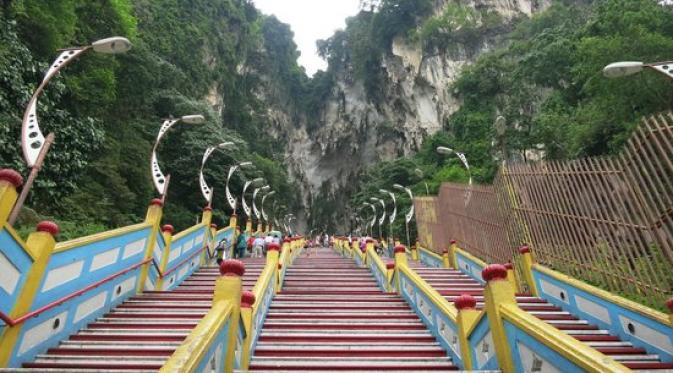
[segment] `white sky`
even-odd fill
[[[316,40],[329,38],[337,30],[345,27],[345,19],[356,14],[359,8],[359,0],[253,0],[257,8],[265,14],[273,14],[281,21],[290,25],[295,35],[294,40],[301,53],[299,64],[305,67],[308,75],[312,76],[318,69],[326,70],[326,63],[317,55]]]

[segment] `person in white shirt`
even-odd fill
[[[256,258],[262,257],[263,253],[263,249],[265,244],[265,239],[260,236],[262,235],[258,235],[253,242],[253,251],[251,257]]]

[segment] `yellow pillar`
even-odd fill
[[[230,320],[227,347],[224,368],[225,373],[233,373],[237,340],[240,312],[240,308],[242,279],[245,269],[243,262],[229,259],[222,262],[220,269],[221,276],[216,280],[213,300],[213,304],[222,301],[226,301],[231,302],[233,309]]]
[[[164,240],[165,244],[164,249],[163,247],[162,255],[158,264],[161,273],[165,273],[167,267],[170,254],[173,232],[174,234],[174,228],[171,224],[167,224],[162,227],[162,236]],[[163,278],[159,278],[154,286],[159,290],[163,289]]]
[[[209,206],[203,207],[201,223],[208,227],[204,230],[203,245],[207,246],[210,251],[210,242],[209,238],[212,231],[210,230],[212,219],[212,208]],[[200,265],[205,265],[208,259],[209,251],[204,250],[200,256]]]
[[[530,248],[527,246],[522,246],[519,250],[520,254],[521,262],[523,273],[524,278],[529,288],[531,295],[537,297],[539,293],[536,286],[533,276],[532,269],[534,262]]]
[[[386,291],[390,292],[394,291],[392,289],[392,281],[395,269],[395,263],[393,262],[389,262],[387,263],[386,264],[386,281],[387,285],[386,287]]]
[[[252,342],[253,326],[252,324],[253,306],[255,302],[255,295],[250,291],[243,291],[241,294],[241,302],[240,309],[242,322],[245,328],[246,336],[242,346],[241,347],[241,370],[248,370],[250,358],[250,351]]]
[[[247,234],[251,234],[252,232],[252,220],[250,219],[249,218],[246,222],[246,227],[245,231]]]
[[[234,213],[231,214],[229,221],[229,227],[236,228],[237,226],[237,215]]]
[[[517,276],[512,263],[505,263],[504,265],[507,270],[507,279],[513,287],[514,291],[518,293],[520,291],[518,287],[518,285]]]
[[[54,222],[48,221],[44,221],[37,224],[36,231],[30,234],[26,242],[26,248],[29,254],[34,260],[30,268],[27,273],[26,280],[19,292],[17,300],[8,316],[13,319],[17,319],[30,311],[34,299],[45,275],[45,271],[55,246],[56,242],[54,237],[58,234],[59,228]],[[13,326],[5,326],[4,330],[0,336],[0,367],[7,367],[9,361],[16,346],[23,324],[20,323]]]
[[[451,268],[450,258],[450,254],[449,250],[445,249],[442,252],[442,257],[443,267],[446,268]]]
[[[152,258],[154,247],[156,243],[156,236],[159,231],[159,229],[162,217],[163,203],[161,199],[156,198],[151,201],[146,214],[145,222],[151,225],[144,257],[145,260]],[[141,267],[138,281],[136,285],[136,291],[139,295],[144,289],[145,283],[148,276],[149,270],[152,264],[148,263]]]
[[[449,254],[449,264],[448,268],[458,269],[457,260],[457,248],[458,248],[456,240],[451,240],[450,242],[449,251],[448,256]]]
[[[359,238],[358,240],[357,238],[352,240],[352,244],[350,249],[350,255],[348,256],[352,257],[356,254],[360,252],[359,245]]]
[[[394,262],[395,274],[396,282],[395,287],[398,293],[401,293],[400,284],[400,278],[399,271],[402,266],[408,267],[408,264],[405,246],[399,245],[394,248],[394,256],[395,264]]]
[[[15,204],[18,197],[17,189],[23,184],[23,179],[19,173],[10,169],[0,169],[0,226],[4,226]]]
[[[500,309],[500,305],[505,304],[509,304],[516,305],[516,300],[514,290],[507,278],[507,270],[503,265],[497,264],[492,264],[483,269],[482,276],[486,283],[484,294],[485,307],[489,321],[489,323],[495,345],[496,354],[500,369],[505,373],[514,373],[514,367],[512,358],[511,349],[508,342]]]
[[[417,261],[419,260],[418,251],[417,252],[419,245],[417,241],[416,244],[411,246],[411,252],[412,260]]]
[[[460,349],[464,366],[463,370],[470,370],[474,369],[471,353],[471,349],[468,340],[469,335],[467,333],[479,319],[479,316],[481,312],[476,310],[476,299],[470,295],[465,294],[458,297],[453,303],[458,311],[457,322],[459,337]]]
[[[280,245],[276,243],[272,243],[267,247],[266,263],[266,267],[271,266],[277,272],[276,277],[276,283],[274,287],[276,293],[280,292],[280,272],[278,271],[280,252]]]
[[[374,240],[371,238],[367,238],[366,241],[365,247],[365,251],[361,252],[362,263],[366,266],[368,262],[367,259],[367,250],[368,252],[371,248],[372,252],[374,249]]]

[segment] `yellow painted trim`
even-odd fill
[[[14,208],[18,195],[17,191],[13,184],[6,181],[0,181],[0,225],[5,226],[13,208]]]
[[[524,253],[520,255],[520,261],[524,278],[529,288],[531,294],[537,297],[539,296],[539,292],[532,273],[534,263],[532,253],[528,252],[529,253]]]
[[[29,312],[43,279],[55,246],[55,242],[54,238],[51,234],[44,232],[34,232],[29,235],[26,243],[27,251],[35,254],[35,259],[31,266],[26,273],[26,280],[18,292],[18,297],[8,316],[15,319]],[[25,324],[21,323],[12,327],[6,326],[0,333],[0,367],[7,367],[10,359],[15,348],[22,329]]]
[[[458,312],[457,323],[460,348],[463,365],[463,370],[470,370],[474,369],[469,339],[470,332],[479,322],[483,316],[484,312],[473,309],[466,309]]]
[[[514,364],[512,356],[512,346],[510,346],[502,320],[501,310],[500,306],[503,304],[511,304],[516,305],[516,300],[514,290],[509,282],[505,280],[500,279],[487,282],[484,292],[485,310],[486,310],[491,333],[495,347],[496,356],[501,370],[506,373],[514,372]]]
[[[631,372],[631,370],[618,362],[557,329],[522,310],[515,304],[500,304],[500,312],[503,318],[524,331],[538,341],[565,357],[585,371],[598,373],[613,372]]]
[[[159,372],[195,372],[207,352],[215,340],[215,338],[227,321],[231,320],[230,330],[238,320],[233,320],[234,310],[234,305],[229,301],[224,300],[215,303],[209,311],[171,356],[161,368]]]
[[[472,334],[474,330],[481,321],[482,318],[486,317],[486,313],[485,309],[482,309],[479,313],[479,314],[474,321],[474,324],[470,325],[470,327],[466,329],[466,334],[468,338]]]
[[[397,269],[397,264],[396,269],[406,275],[417,287],[443,314],[447,315],[452,322],[456,323],[458,312],[454,305],[450,303],[424,280],[412,269],[405,265],[399,266],[401,268]]]
[[[58,253],[79,247],[126,234],[152,227],[152,224],[145,222],[136,224],[103,232],[66,241],[57,243],[55,248],[54,253]]]
[[[22,239],[13,227],[7,224],[4,227],[5,229],[8,233],[24,251],[25,252],[30,256],[33,261],[35,261],[37,257],[32,251],[27,248],[26,242],[22,240]]]
[[[173,236],[173,241],[176,241],[196,231],[205,227],[206,225],[203,223],[199,223],[178,233]]]
[[[385,264],[376,252],[372,245],[368,243],[367,247],[366,254],[370,259],[378,268],[381,273],[386,277],[386,282],[385,291],[391,291],[391,285],[388,279],[388,270]]]
[[[588,284],[572,277],[556,271],[539,264],[533,264],[532,268],[561,282],[563,282],[597,297],[601,298],[609,302],[637,313],[643,316],[654,320],[668,326],[673,326],[673,322],[669,319],[669,315],[663,313],[635,302]]]
[[[461,248],[456,245],[455,250],[456,254],[459,254],[469,259],[475,263],[482,268],[485,268],[487,265],[487,263],[473,255]]]

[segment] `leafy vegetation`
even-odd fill
[[[67,68],[51,83],[40,101],[38,113],[43,131],[56,133],[56,141],[27,203],[37,214],[54,218],[61,224],[65,238],[137,222],[143,218],[148,201],[156,195],[149,176],[149,156],[155,136],[163,118],[199,113],[206,115],[207,124],[196,127],[180,124],[168,133],[157,152],[164,172],[172,174],[164,219],[180,229],[193,224],[204,204],[198,188],[198,170],[204,148],[226,140],[235,142],[239,149],[229,154],[217,151],[206,168],[206,177],[215,190],[215,221],[224,225],[229,213],[223,194],[228,165],[238,160],[253,160],[259,171],[249,172],[248,177],[257,177],[260,170],[274,188],[280,203],[295,207],[298,200],[285,172],[281,156],[284,144],[270,141],[266,109],[255,93],[263,83],[259,77],[275,68],[276,75],[288,78],[277,85],[287,90],[286,97],[294,97],[292,78],[305,77],[296,64],[296,50],[287,26],[259,14],[252,4],[244,0],[198,0],[187,2],[168,0],[114,0],[103,2],[16,0],[3,2],[0,11],[0,143],[0,159],[5,167],[13,167],[25,174],[18,141],[23,108],[59,48],[86,44],[104,37],[120,35],[130,38],[134,47],[129,53],[112,57],[89,52]],[[255,57],[276,62],[283,67],[261,66],[259,71],[238,70]],[[240,193],[242,180],[235,176],[232,188]],[[29,226],[35,217],[24,213],[22,222]],[[222,97],[221,102],[205,101],[206,96]],[[277,60],[285,52],[286,59]]]

